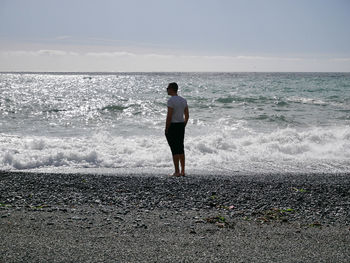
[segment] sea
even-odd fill
[[[169,82],[178,82],[179,94],[188,100],[190,117],[185,136],[186,174],[231,175],[239,174],[342,173],[350,173],[350,73],[0,73],[0,171],[14,171],[76,173],[147,174],[164,174],[173,172],[172,158],[164,133],[168,97],[166,89]]]

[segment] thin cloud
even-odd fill
[[[172,59],[176,57],[175,55],[166,54],[162,55],[164,54],[146,54],[142,56],[146,57],[144,58],[149,58],[164,59]]]
[[[308,57],[303,58],[297,57],[260,56],[250,55],[225,56],[223,55],[191,55],[154,52],[142,52],[138,49],[135,53],[127,50],[103,51],[96,48],[89,51],[84,50],[84,46],[73,46],[72,50],[56,49],[20,50],[8,50],[0,51],[0,71],[66,71],[176,71],[270,71],[346,71],[350,71],[350,57],[344,57],[342,58]]]
[[[234,58],[244,60],[269,60],[292,61],[300,61],[305,59],[294,57],[284,57],[266,56],[237,56]]]
[[[4,51],[0,52],[1,55],[7,56],[9,57],[14,56],[18,57],[23,56],[76,56],[80,55],[76,52],[59,50],[55,50],[43,49],[42,50],[32,51],[21,50],[9,51]]]
[[[59,50],[40,50],[36,52],[37,55],[41,56],[45,55],[43,56],[72,56],[79,55],[75,52],[70,52]]]
[[[92,52],[80,53],[72,51],[59,50],[49,49],[41,49],[36,51],[18,50],[4,51],[0,52],[1,55],[10,56],[82,56],[99,58],[103,58],[126,57],[134,58],[163,59],[178,59],[209,60],[215,60],[219,61],[226,60],[224,61],[230,60],[235,61],[239,60],[256,61],[302,61],[309,60],[308,58],[290,57],[263,56],[257,56],[241,55],[235,56],[211,55],[189,55],[148,53],[134,53],[126,51],[102,52]],[[350,61],[350,58],[335,58],[331,61],[346,62]],[[312,60],[318,60],[316,57]]]
[[[116,57],[135,57],[136,55],[136,54],[128,52],[89,52],[85,54],[86,56],[91,57],[109,58]]]
[[[344,58],[337,58],[331,59],[332,61],[339,62],[350,62],[350,57],[346,57]]]

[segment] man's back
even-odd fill
[[[169,106],[167,107],[173,108],[172,120],[170,121],[173,123],[177,123],[184,122],[184,113],[185,109],[187,106],[187,100],[180,96],[172,96],[168,101],[167,105]]]

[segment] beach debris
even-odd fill
[[[207,223],[214,224],[220,228],[232,228],[234,227],[234,223],[228,222],[224,216],[220,215],[212,217],[210,217],[206,218],[205,220]]]
[[[5,218],[10,216],[12,214],[9,213],[7,214],[5,214],[1,216],[1,218]]]
[[[313,227],[321,228],[322,226],[323,225],[319,222],[315,222],[313,223],[308,226]]]
[[[302,188],[299,189],[295,187],[292,187],[291,189],[296,192],[303,193],[307,192],[308,191]]]
[[[33,210],[43,210],[44,208],[48,208],[51,206],[44,204],[40,205],[29,205],[29,208]]]
[[[258,219],[261,223],[265,223],[273,221],[286,222],[288,221],[288,215],[294,212],[294,209],[290,208],[284,209],[275,208],[271,208],[271,209],[263,211],[262,214],[264,214],[260,217],[258,217]]]
[[[0,207],[4,208],[8,208],[12,207],[10,204],[0,203]]]
[[[226,222],[226,221],[225,217],[224,217],[220,215],[213,217],[209,217],[205,219],[208,223],[224,222]]]
[[[233,205],[228,206],[226,205],[217,205],[216,207],[220,209],[231,210],[235,208],[235,206]]]

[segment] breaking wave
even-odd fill
[[[188,169],[208,171],[237,171],[252,172],[256,171],[265,172],[282,172],[288,170],[299,172],[313,172],[318,171],[325,172],[326,167],[331,172],[350,172],[350,130],[346,127],[324,128],[320,127],[300,130],[290,128],[277,130],[271,133],[241,132],[226,130],[212,132],[206,135],[191,136],[190,131],[186,138],[185,148],[187,159]],[[93,135],[76,138],[32,136],[18,136],[1,134],[0,147],[0,166],[10,170],[63,167],[70,168],[109,168],[113,169],[126,168],[171,168],[171,155],[164,137],[160,135],[148,136],[132,136],[128,137],[114,136],[107,132],[100,132]]]

